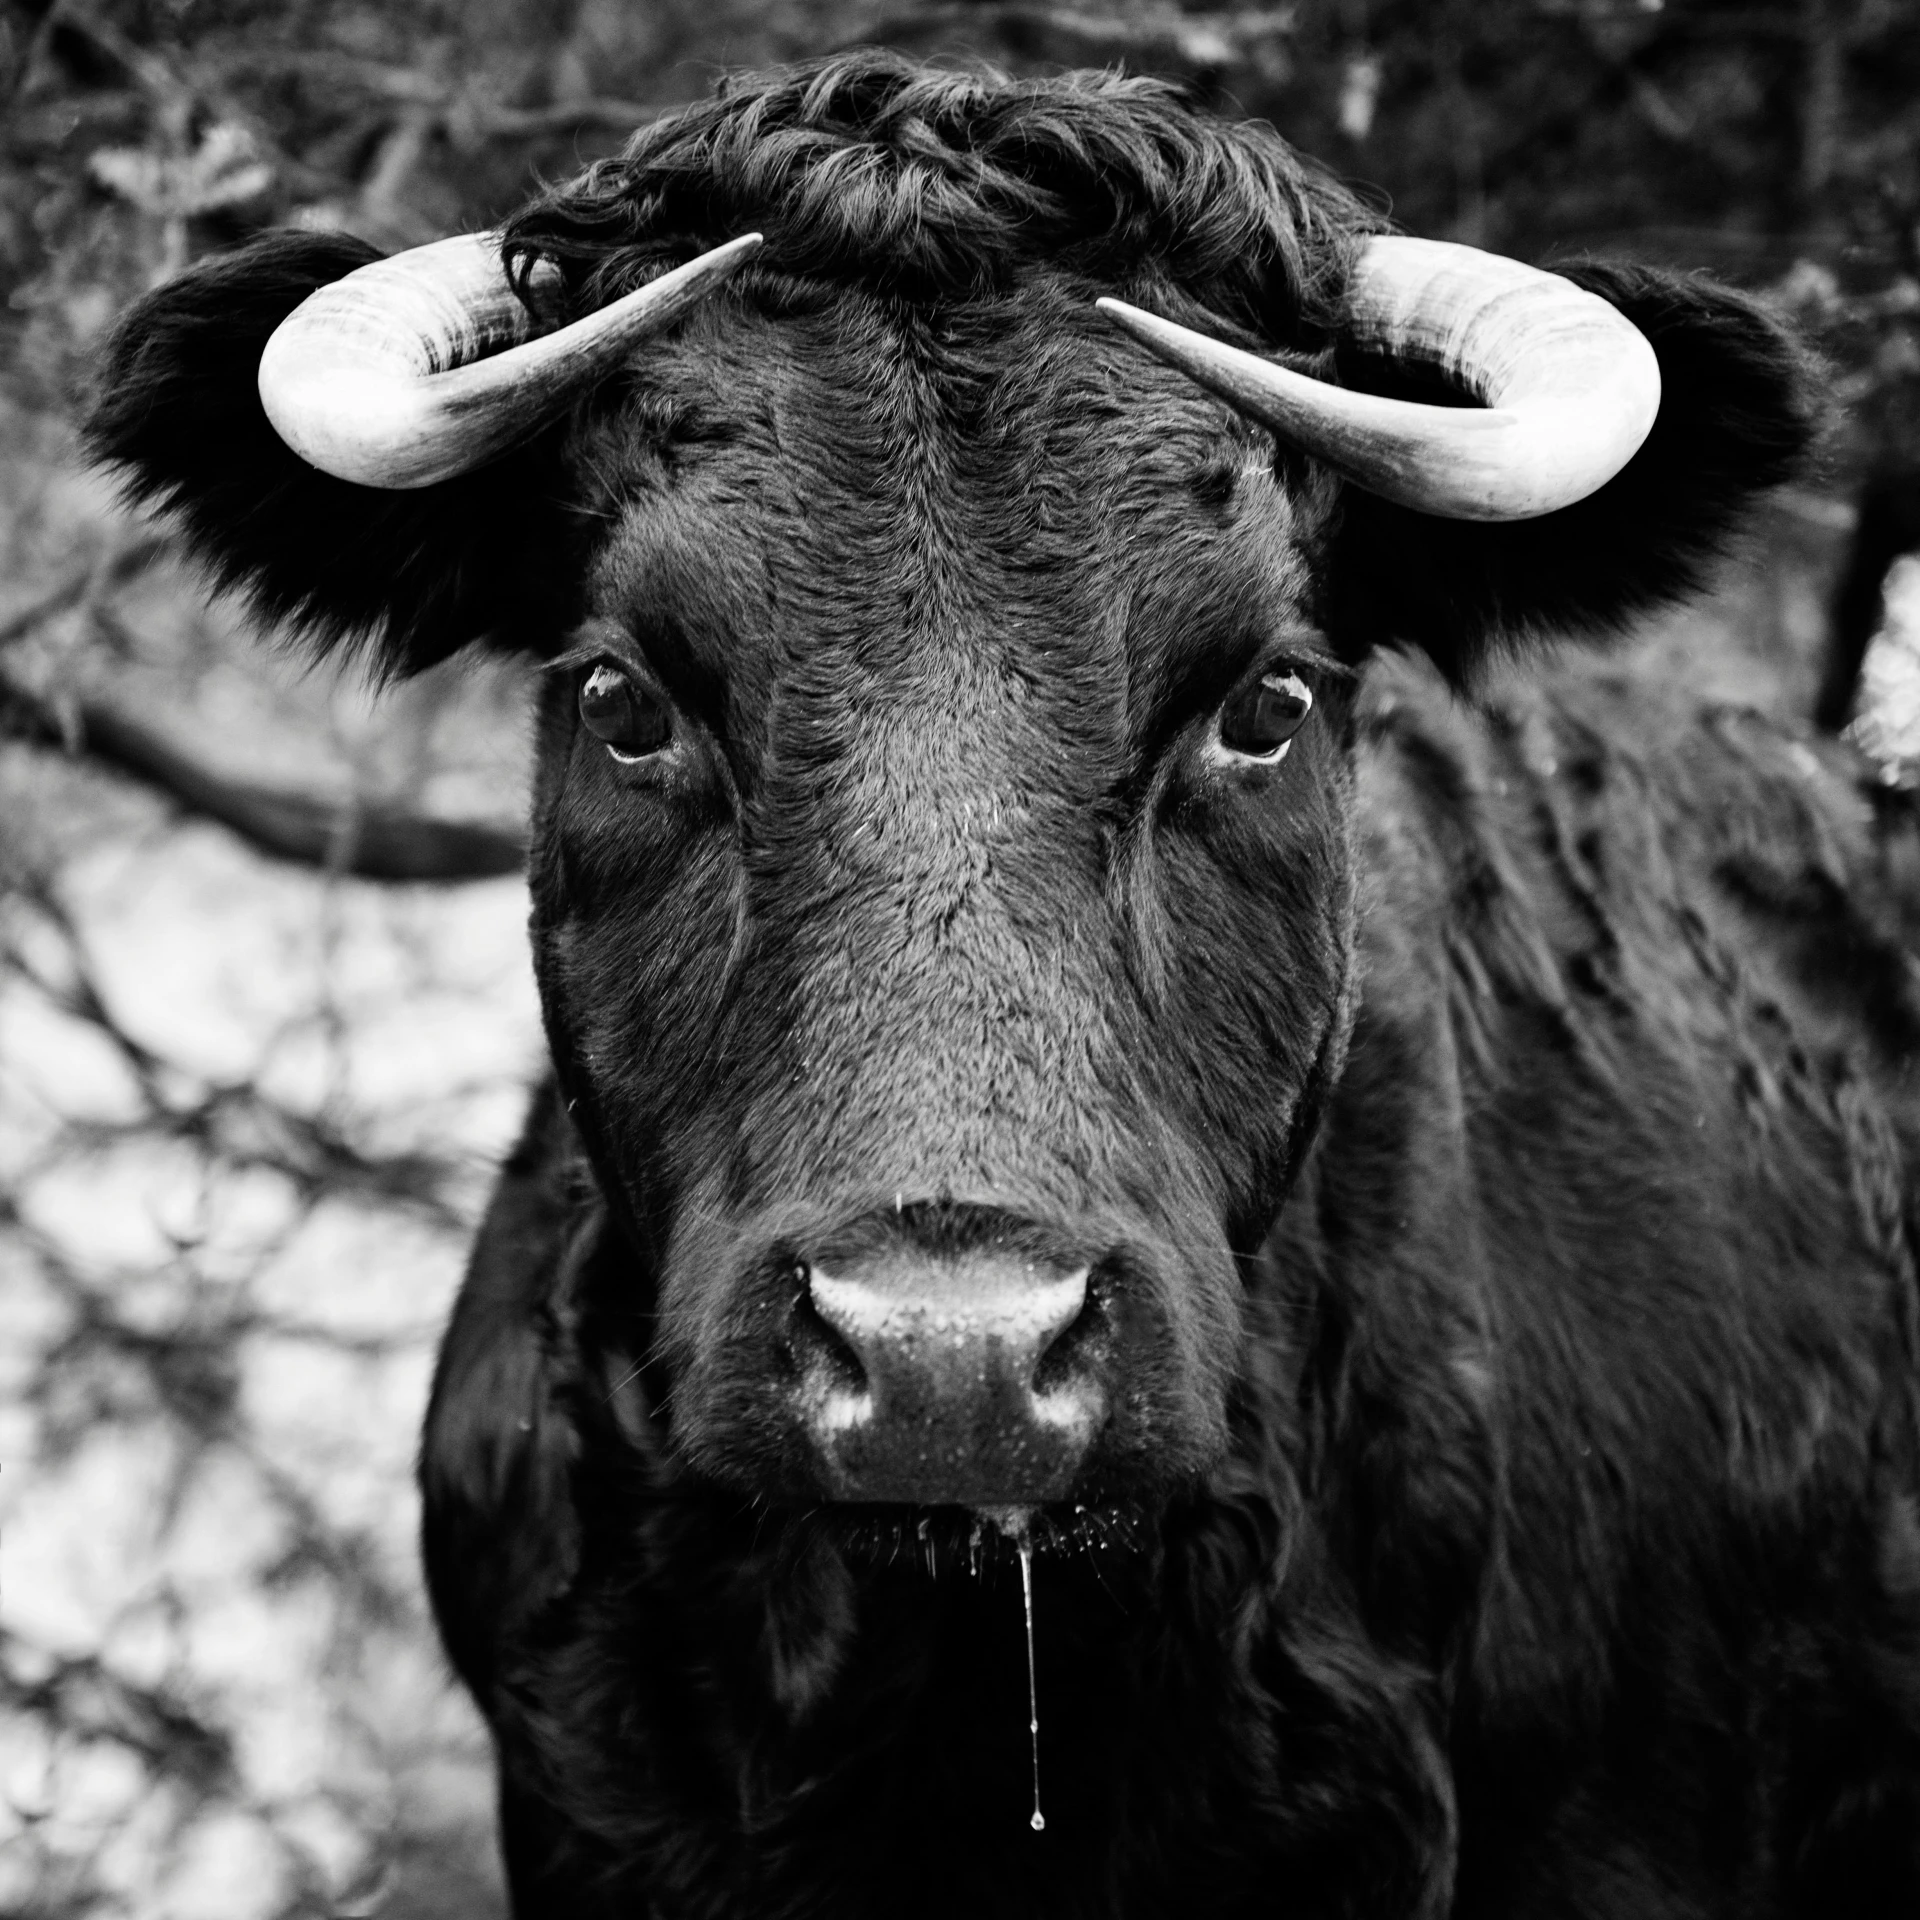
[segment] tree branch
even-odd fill
[[[1252,41],[1294,36],[1298,31],[1297,9],[1290,7],[1187,13],[1169,5],[1133,18],[1114,18],[1091,8],[1026,3],[980,4],[974,1],[880,16],[844,45],[920,43],[932,35],[959,29],[975,40],[995,39],[1009,50],[1035,56],[1061,51],[1075,59],[1128,57],[1174,62],[1207,72],[1231,67],[1246,57]]]
[[[519,871],[526,855],[522,835],[487,822],[451,820],[383,806],[337,801],[296,790],[234,779],[207,766],[170,734],[97,698],[81,698],[69,712],[8,676],[0,676],[0,727],[37,745],[63,748],[140,780],[195,814],[220,822],[265,854],[291,862],[381,881],[467,882]]]
[[[444,126],[462,137],[511,138],[559,134],[589,127],[627,133],[655,119],[666,109],[662,105],[605,97],[584,97],[528,107],[507,106],[428,72],[322,50],[242,47],[214,62],[224,78],[238,76],[254,80],[290,77],[334,95],[357,93],[422,111],[429,126]]]
[[[107,590],[136,574],[171,544],[165,535],[147,530],[115,544],[104,554],[70,567],[49,585],[0,616],[0,649],[30,635],[40,624],[77,603],[97,602]]]

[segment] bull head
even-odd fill
[[[680,1439],[694,1457],[761,1486],[823,1490],[841,1500],[994,1506],[1087,1497],[1118,1459],[1129,1483],[1196,1472],[1221,1445],[1219,1394],[1192,1392],[1230,1342],[1233,1282],[1227,1246],[1197,1247],[1219,1206],[1198,1197],[1208,1176],[1174,1140],[1076,1197],[1023,1184],[1029,1170],[976,1143],[974,1187],[952,1193],[943,1166],[975,1119],[907,1109],[868,1116],[917,1185],[886,1207],[850,1197],[859,1181],[782,1181],[745,1204],[710,1194],[675,1223],[664,1285]],[[1383,398],[1312,379],[1109,298],[1104,314],[1174,368],[1363,488],[1430,515],[1503,521],[1548,514],[1604,486],[1647,437],[1660,399],[1654,350],[1618,310],[1560,278],[1459,246],[1377,237],[1360,247],[1348,288],[1345,333],[1364,353],[1439,370],[1487,404],[1479,410]],[[505,454],[753,257],[761,239],[748,233],[571,324],[542,330],[538,277],[518,297],[491,236],[467,235],[366,266],[310,295],[273,333],[259,362],[259,397],[275,432],[309,464],[361,487],[431,489]],[[582,707],[628,699],[619,670],[585,682]],[[1153,1181],[1193,1190],[1177,1203],[1137,1198]],[[1136,1098],[1129,1138],[1152,1133],[1151,1101]],[[1329,1013],[1315,1046],[1337,1054],[1342,1019]],[[884,1052],[888,1013],[875,1008],[868,1046]],[[556,1004],[605,997],[560,984]],[[1035,1032],[1015,1050],[1038,1057],[1050,1042]],[[1329,950],[1295,977],[1338,967]],[[597,1051],[617,1054],[628,1041],[609,1032]],[[1095,1005],[1101,990],[1090,979],[1073,990]],[[621,729],[595,706],[587,725]]]
[[[1418,511],[1450,519],[1501,521],[1545,515],[1587,497],[1619,472],[1648,436],[1661,400],[1657,359],[1644,337],[1615,308],[1557,276],[1461,245],[1377,235],[1361,248],[1347,293],[1346,336],[1360,351],[1438,371],[1485,403],[1479,409],[1436,406],[1355,392],[1300,374],[1110,298],[1098,307],[1143,345],[1243,413],[1368,491]],[[475,468],[524,439],[649,335],[666,328],[756,253],[761,236],[743,235],[584,318],[545,334],[507,283],[490,235],[453,237],[362,268],[313,294],[273,335],[259,365],[260,399],[277,432],[305,460],[336,477],[375,488],[423,488]]]
[[[1798,442],[1778,421],[1793,372],[1778,337],[1732,297],[1595,271],[1610,297],[1468,248],[1352,233],[1359,209],[1336,209],[1322,238],[1345,266],[1341,310],[1309,319],[1304,266],[1275,279],[1300,321],[1364,359],[1443,378],[1481,406],[1422,405],[1315,379],[1097,293],[1190,284],[1129,273],[1132,242],[980,297],[963,273],[928,308],[898,296],[881,238],[845,284],[812,274],[790,229],[744,298],[694,309],[760,248],[749,232],[562,326],[576,292],[531,244],[463,236],[377,263],[344,238],[285,234],[197,268],[144,302],[118,335],[93,445],[174,506],[219,574],[332,646],[374,635],[385,671],[408,672],[485,633],[547,659],[532,877],[534,941],[570,1155],[584,1141],[606,1254],[592,1287],[624,1316],[594,1353],[670,1424],[675,1461],[764,1497],[993,1506],[1152,1499],[1202,1477],[1231,1444],[1229,1392],[1252,1264],[1341,1074],[1355,998],[1354,664],[1379,638],[1413,637],[1458,677],[1504,630],[1610,622],[1673,591]],[[1266,190],[1221,212],[1206,257],[1251,258]],[[1265,460],[1192,382],[1320,465]],[[1260,294],[1200,305],[1262,338]],[[751,194],[721,231],[790,217]],[[1170,365],[1116,354],[1108,321]]]

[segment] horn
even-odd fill
[[[763,241],[758,233],[739,236],[570,325],[544,333],[505,277],[498,234],[460,235],[371,263],[314,292],[279,325],[262,352],[257,381],[262,405],[276,432],[304,461],[338,478],[377,489],[423,488],[478,467],[534,432],[572,394],[619,360],[632,345],[670,325],[749,259]]]
[[[1661,399],[1658,362],[1647,339],[1616,308],[1561,277],[1459,244],[1378,235],[1363,244],[1350,279],[1343,338],[1366,353],[1437,368],[1481,402],[1480,408],[1425,405],[1355,392],[1289,370],[1108,297],[1098,307],[1151,352],[1364,489],[1427,514],[1463,520],[1506,521],[1547,514],[1590,495],[1622,469],[1650,432]]]

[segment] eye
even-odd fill
[[[634,684],[627,674],[605,662],[595,666],[582,682],[579,695],[579,713],[586,728],[609,747],[617,759],[632,760],[660,751],[671,739],[671,718],[665,704]]]
[[[1314,704],[1311,690],[1296,672],[1268,673],[1234,699],[1221,713],[1219,728],[1220,744],[1232,755],[1275,762],[1284,757],[1292,738],[1304,723]]]

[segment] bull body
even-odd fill
[[[997,89],[867,57],[737,90],[519,218],[508,240],[561,261],[586,305],[726,227],[765,226],[768,259],[520,452],[399,501],[313,474],[276,443],[236,371],[294,301],[361,258],[349,244],[289,237],[161,290],[122,330],[93,433],[265,607],[412,668],[483,632],[546,660],[532,858],[533,939],[555,1068],[498,1189],[443,1351],[422,1455],[427,1573],[447,1648],[496,1735],[508,1873],[521,1914],[1902,1914],[1920,1893],[1920,1568],[1909,1188],[1917,1001],[1902,920],[1913,827],[1846,759],[1589,666],[1488,675],[1484,656],[1548,626],[1601,628],[1677,590],[1805,439],[1807,409],[1791,344],[1737,296],[1624,268],[1583,275],[1653,342],[1667,393],[1646,449],[1589,501],[1517,526],[1444,525],[1339,484],[1101,328],[1090,296],[1118,290],[1364,383],[1325,328],[1363,211],[1278,145],[1121,82]],[[1033,1830],[1021,1586],[1008,1528],[1032,1539],[1044,1832]]]

